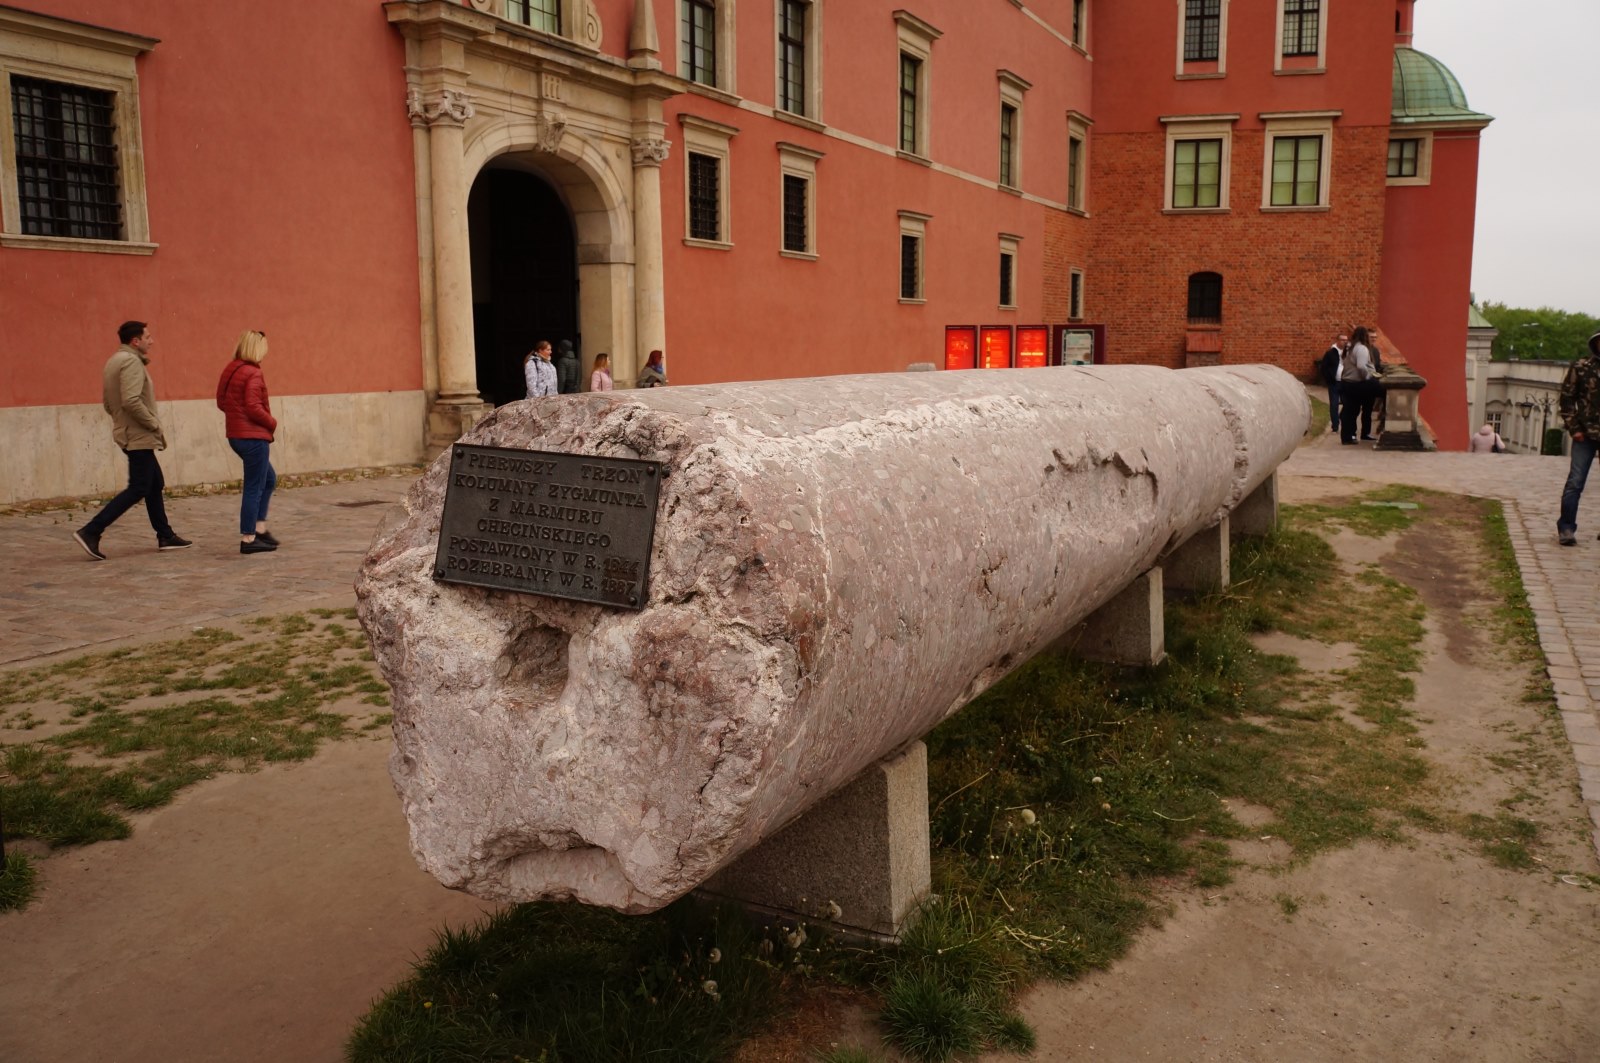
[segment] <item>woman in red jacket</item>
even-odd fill
[[[278,542],[267,529],[268,507],[277,477],[268,457],[277,422],[271,413],[267,389],[260,365],[268,351],[265,333],[248,329],[241,334],[232,360],[222,373],[217,390],[217,405],[225,413],[227,438],[231,447],[243,461],[243,485],[240,522],[241,554],[269,552],[278,548]]]

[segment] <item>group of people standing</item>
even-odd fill
[[[1384,368],[1377,347],[1365,326],[1358,326],[1349,333],[1340,333],[1319,361],[1319,369],[1328,394],[1331,430],[1339,432],[1342,445],[1355,445],[1360,441],[1376,440],[1372,432],[1373,410],[1383,395],[1379,377]]]
[[[125,454],[128,467],[128,485],[72,536],[92,561],[107,559],[99,544],[107,528],[141,500],[157,538],[159,551],[186,549],[194,544],[173,531],[164,508],[164,476],[155,453],[167,447],[148,368],[155,341],[148,323],[129,320],[118,327],[119,346],[102,369],[103,406],[112,422],[112,439]],[[240,554],[273,552],[280,544],[267,528],[268,508],[277,479],[269,458],[276,427],[261,366],[268,349],[264,331],[243,331],[217,385],[216,402],[224,417],[226,438],[243,465],[240,523]]]
[[[560,354],[555,356],[549,340],[541,340],[524,358],[523,368],[528,399],[578,392],[581,364],[569,340],[562,340]],[[663,386],[667,384],[662,351],[653,350],[635,383],[636,388]],[[609,353],[601,352],[595,356],[589,391],[598,392],[614,390]]]

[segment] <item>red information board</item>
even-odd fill
[[[1012,368],[1012,326],[982,326],[980,330],[979,359],[979,369]]]
[[[1016,327],[1016,367],[1021,368],[1032,368],[1045,367],[1048,361],[1049,349],[1049,327],[1044,325]]]
[[[944,368],[952,370],[973,369],[977,364],[977,330],[975,326],[947,326],[945,332],[945,357]]]

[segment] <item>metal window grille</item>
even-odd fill
[[[1069,139],[1068,174],[1068,206],[1080,210],[1082,206],[1081,193],[1082,139],[1074,137]]]
[[[24,234],[109,240],[123,239],[119,160],[115,144],[114,93],[39,79],[12,76],[11,85],[21,228]]]
[[[900,297],[904,299],[921,299],[921,238],[911,234],[901,234]]]
[[[1274,138],[1273,145],[1272,180],[1270,203],[1274,206],[1314,206],[1320,204],[1320,189],[1322,137],[1318,135],[1304,136],[1283,136]]]
[[[1190,324],[1220,324],[1222,317],[1222,276],[1213,272],[1199,272],[1191,275],[1188,280],[1188,296],[1187,317]]]
[[[688,156],[689,200],[689,236],[694,239],[717,241],[721,239],[721,160],[715,156],[690,152]]]
[[[1069,318],[1077,320],[1082,318],[1083,274],[1075,271],[1070,274]]]
[[[1184,61],[1216,61],[1219,57],[1221,0],[1186,0],[1184,36]]]
[[[810,4],[801,0],[783,0],[779,30],[779,105],[782,110],[802,116],[806,114],[805,91],[806,32]]]
[[[1084,40],[1083,31],[1085,8],[1085,0],[1074,0],[1072,12],[1072,43],[1082,46]]]
[[[1318,44],[1321,0],[1284,0],[1282,54],[1286,56],[1314,56],[1318,54]]]
[[[1415,177],[1418,173],[1418,165],[1420,140],[1412,138],[1390,140],[1388,147],[1387,177]]]
[[[716,12],[715,3],[710,0],[685,0],[682,15],[681,64],[683,77],[694,82],[713,86],[717,84],[716,69],[716,35],[715,30]]]
[[[999,302],[1001,306],[1014,306],[1014,255],[1003,251],[1000,255],[1000,269]]]
[[[1011,187],[1015,186],[1015,129],[1018,110],[1013,106],[1003,103],[1000,112],[1000,155],[999,182],[1002,186]]]
[[[900,150],[915,154],[919,152],[918,126],[919,84],[922,61],[912,56],[901,54],[900,62]]]
[[[811,249],[809,243],[808,218],[809,183],[807,178],[786,173],[783,177],[783,248],[787,251],[808,253]]]
[[[1172,187],[1172,207],[1176,209],[1197,208],[1214,208],[1220,206],[1221,165],[1222,143],[1220,139],[1178,140],[1174,145],[1174,167]]]
[[[505,0],[506,19],[546,32],[559,35],[561,31],[559,6],[560,0]]]

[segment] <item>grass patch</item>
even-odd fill
[[[4,865],[0,870],[0,912],[21,910],[31,903],[36,891],[37,871],[31,858],[14,850],[5,854]]]
[[[360,696],[378,698],[386,688],[362,655],[368,649],[350,610],[317,610],[314,614],[256,618],[250,639],[217,628],[203,628],[182,639],[81,657],[39,668],[0,673],[0,726],[29,733],[48,723],[53,733],[32,740],[0,742],[0,797],[11,833],[64,847],[129,836],[128,814],[163,806],[184,788],[221,772],[251,770],[262,764],[310,758],[323,741],[355,733],[344,716],[324,710],[333,701]]]

